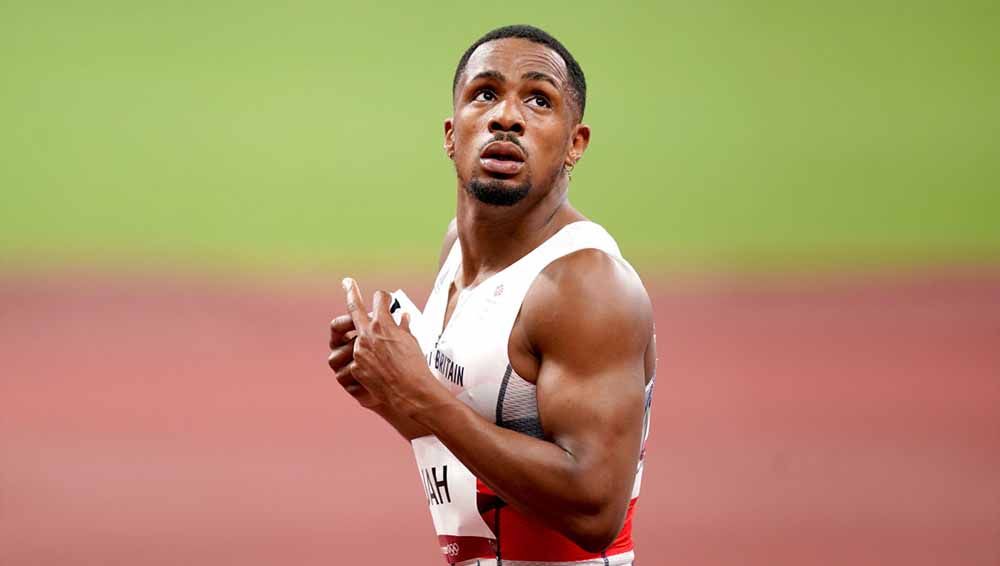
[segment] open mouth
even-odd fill
[[[480,154],[480,163],[484,170],[490,173],[507,176],[516,174],[523,168],[525,157],[523,150],[512,142],[494,142],[487,145]]]

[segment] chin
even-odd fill
[[[513,206],[522,200],[531,192],[532,186],[529,181],[519,181],[515,178],[498,178],[490,176],[486,177],[473,177],[469,182],[464,184],[466,191],[479,201],[485,204],[496,206]]]

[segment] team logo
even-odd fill
[[[441,547],[441,550],[444,555],[454,557],[458,555],[460,550],[458,542],[453,542]]]

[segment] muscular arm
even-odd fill
[[[642,283],[624,266],[601,252],[586,249],[556,261],[539,276],[524,301],[520,323],[538,359],[537,390],[540,418],[548,440],[541,440],[496,426],[442,389],[431,389],[428,398],[419,401],[411,417],[432,432],[479,478],[513,506],[556,529],[588,551],[601,551],[614,540],[624,520],[639,455],[644,403],[644,355],[652,335],[652,312]]]
[[[644,404],[645,355],[652,336],[652,311],[645,291],[635,275],[618,261],[596,250],[583,250],[555,261],[537,278],[523,304],[519,324],[525,335],[523,348],[530,349],[537,363],[536,376],[540,418],[548,439],[542,440],[498,427],[461,402],[434,378],[406,324],[395,324],[389,311],[389,294],[377,292],[371,317],[355,282],[345,279],[349,310],[358,333],[349,370],[371,398],[435,435],[480,479],[514,507],[554,528],[588,551],[601,551],[615,539],[625,515],[639,455]]]

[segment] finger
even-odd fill
[[[351,366],[349,366],[337,372],[336,377],[337,382],[349,393],[352,395],[364,391],[364,387],[356,380],[351,372]]]
[[[336,317],[330,323],[330,348],[332,349],[345,343],[350,340],[349,334],[354,330],[354,324],[353,320],[349,314]]]
[[[340,333],[344,333],[354,328],[354,323],[350,314],[346,314],[335,317],[330,323],[331,329]]]
[[[338,371],[341,369],[353,360],[353,343],[349,343],[333,349],[328,357],[328,364],[334,371]]]
[[[354,377],[352,373],[352,366],[348,365],[340,369],[335,373],[335,377],[337,381],[340,385],[345,386],[358,383]]]
[[[390,295],[384,291],[378,290],[375,294],[373,300],[373,319],[377,318],[381,320],[391,320],[390,306]]]
[[[410,333],[410,317],[409,313],[404,312],[401,318],[400,327],[408,333]]]
[[[368,310],[365,305],[359,288],[356,281],[349,277],[343,279],[342,284],[346,292],[347,309],[351,316],[356,330],[360,332],[366,332],[370,322],[370,318],[368,314]]]

